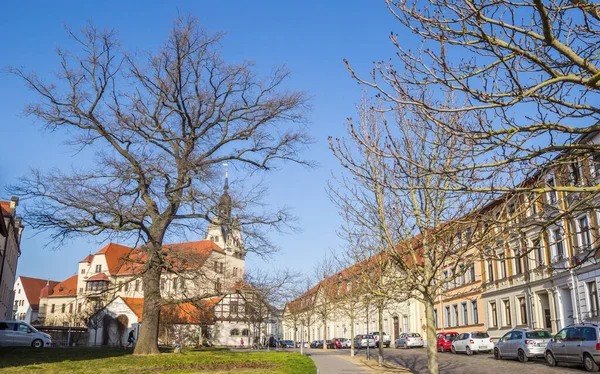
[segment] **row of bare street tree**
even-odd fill
[[[471,0],[386,0],[390,13],[398,22],[398,30],[390,36],[396,59],[375,64],[370,76],[354,70],[350,62],[345,63],[352,77],[376,95],[358,104],[358,120],[349,120],[346,138],[330,138],[331,149],[346,171],[331,183],[330,193],[346,222],[341,231],[357,263],[378,256],[384,265],[383,287],[362,282],[374,299],[388,300],[385,289],[395,284],[394,297],[414,297],[426,305],[428,342],[435,341],[433,302],[447,279],[440,279],[440,267],[451,265],[455,277],[467,270],[458,265],[485,254],[486,243],[502,240],[513,231],[521,211],[507,209],[497,215],[498,202],[513,199],[544,204],[546,194],[582,194],[578,204],[564,205],[559,213],[539,222],[519,221],[521,225],[552,225],[552,221],[595,209],[600,184],[592,177],[568,184],[569,178],[557,177],[553,184],[539,178],[546,171],[564,170],[585,163],[600,149],[590,138],[598,131],[600,75],[600,12],[597,4],[586,0],[475,1]],[[136,354],[156,353],[160,274],[166,269],[162,247],[165,238],[195,230],[202,219],[210,221],[218,194],[215,182],[219,164],[229,162],[242,174],[270,170],[283,160],[309,165],[299,153],[311,140],[302,127],[307,102],[304,93],[277,89],[289,74],[280,68],[264,79],[256,78],[249,63],[225,64],[215,46],[221,36],[202,33],[193,20],[179,20],[164,45],[154,53],[136,55],[120,51],[114,33],[89,28],[82,34],[72,34],[81,47],[81,55],[60,52],[61,66],[57,86],[19,69],[13,69],[40,97],[39,102],[28,107],[27,112],[43,121],[49,130],[69,129],[76,147],[98,150],[96,167],[92,170],[33,172],[14,189],[14,193],[34,200],[26,214],[35,229],[53,229],[56,241],[78,234],[120,235],[142,243],[147,255],[143,273],[144,319]],[[256,188],[238,195],[236,203],[248,250],[258,253],[272,247],[267,240],[265,228],[282,229],[290,217],[288,211],[264,212],[258,201],[264,190]],[[421,49],[406,50],[399,35],[407,33],[421,41]],[[428,344],[429,372],[438,373],[435,345]],[[465,234],[466,245],[454,243],[457,231]],[[596,244],[588,252],[595,258]]]

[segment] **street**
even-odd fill
[[[581,366],[561,364],[557,367],[551,367],[542,359],[531,359],[526,363],[521,363],[516,360],[507,359],[503,360],[495,360],[492,354],[476,354],[469,356],[464,354],[438,353],[440,373],[503,373],[521,371],[525,371],[529,374],[574,373],[584,373],[585,369]],[[427,357],[425,348],[400,349],[390,348],[385,348],[384,353],[386,362],[398,364],[419,373],[428,373],[427,366]],[[339,354],[350,355],[350,350],[335,350]],[[372,359],[377,360],[377,350],[373,349],[371,352]],[[357,353],[364,356],[366,353],[366,349],[362,349]]]

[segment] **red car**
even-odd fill
[[[456,332],[442,332],[437,334],[437,351],[446,352],[450,352],[451,350],[452,342],[459,334]]]

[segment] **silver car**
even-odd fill
[[[494,359],[511,358],[517,358],[521,362],[527,362],[529,358],[536,357],[544,357],[545,348],[552,336],[547,330],[515,329],[505,334],[496,344],[494,350]]]
[[[587,323],[569,326],[559,331],[550,341],[546,347],[545,354],[547,362],[551,366],[556,366],[558,362],[583,363],[587,371],[598,371],[600,368],[600,332],[597,324]]]
[[[395,341],[395,347],[397,348],[401,347],[405,348],[414,347],[423,347],[423,341],[419,333],[402,333]]]
[[[30,346],[38,348],[51,346],[51,337],[47,334],[39,331],[27,323],[20,321],[0,321],[0,346]]]

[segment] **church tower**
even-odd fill
[[[223,164],[226,166],[225,180],[223,192],[216,207],[216,211],[209,224],[206,239],[214,241],[218,245],[225,251],[227,258],[227,266],[232,268],[232,275],[235,277],[243,277],[244,269],[244,260],[245,256],[239,220],[232,216],[232,211],[233,201],[229,194],[228,173],[227,164]]]

